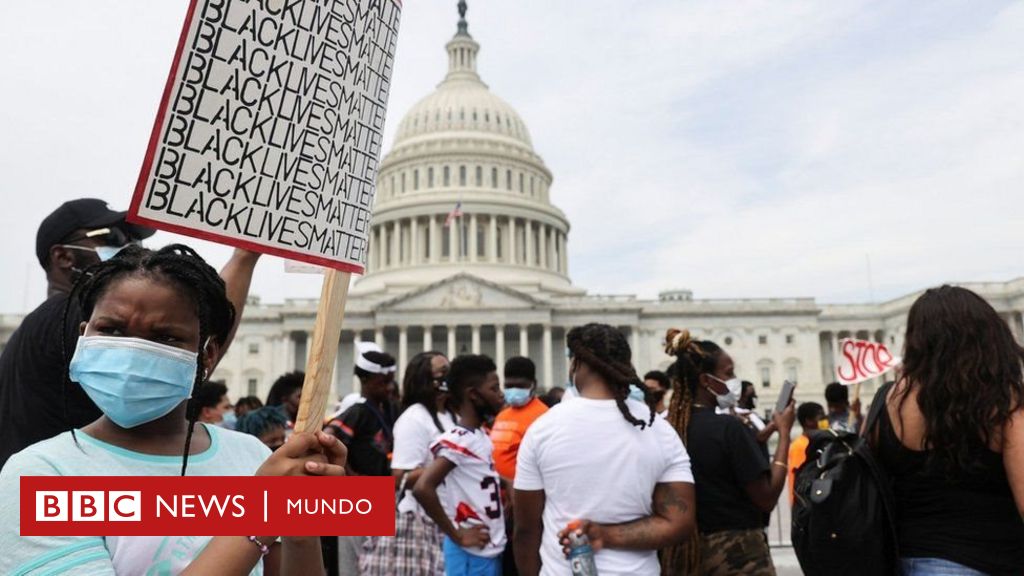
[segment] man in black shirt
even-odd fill
[[[362,398],[343,413],[329,422],[327,429],[343,441],[348,449],[347,472],[352,475],[391,476],[390,459],[393,443],[393,415],[389,401],[396,370],[396,360],[372,342],[359,342],[354,372],[360,381]],[[329,574],[343,576],[358,575],[358,555],[365,537],[342,537],[337,539],[336,560],[329,551],[335,544],[335,539],[322,540],[325,550],[325,562],[329,569]],[[330,569],[337,565],[337,573]]]
[[[393,423],[389,403],[390,386],[395,380],[396,360],[371,342],[360,342],[354,372],[360,381],[362,398],[338,417],[330,421],[327,428],[346,444],[348,451],[348,468],[352,475],[390,476],[390,454],[392,447],[392,435]]]
[[[80,427],[97,419],[102,414],[78,385],[64,386],[66,361],[74,351],[81,319],[78,309],[73,306],[68,309],[66,322],[62,323],[70,289],[85,269],[112,256],[122,247],[152,235],[156,231],[125,222],[125,213],[110,210],[101,199],[81,199],[66,202],[43,220],[37,232],[36,255],[47,276],[48,299],[24,318],[0,355],[0,467],[13,454],[34,443],[56,435],[72,427]]]
[[[97,419],[102,414],[77,383],[65,383],[66,366],[75,349],[82,319],[77,306],[66,306],[69,294],[76,281],[88,267],[112,257],[125,246],[151,236],[155,230],[125,222],[126,212],[112,211],[103,200],[79,199],[66,202],[42,221],[37,234],[36,255],[47,276],[48,299],[24,318],[0,355],[0,467],[15,453],[34,443],[54,436],[72,428],[79,428]],[[228,295],[240,319],[258,254],[237,249],[221,273],[227,286]],[[234,333],[234,329],[222,347],[225,351]]]

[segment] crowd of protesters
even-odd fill
[[[626,337],[608,324],[589,324],[568,330],[569,381],[565,387],[538,382],[532,360],[515,356],[499,367],[487,355],[422,352],[404,366],[374,343],[358,343],[354,372],[360,391],[344,398],[316,435],[294,431],[305,377],[300,371],[279,376],[265,400],[247,396],[232,403],[226,385],[211,379],[236,330],[258,255],[238,249],[220,274],[186,245],[146,250],[138,242],[152,234],[96,200],[77,200],[63,205],[40,225],[36,253],[48,279],[49,298],[28,316],[0,355],[0,514],[7,521],[0,530],[0,573],[165,574],[515,575],[569,575],[568,536],[587,536],[599,574],[774,575],[766,533],[767,517],[782,497],[798,500],[795,477],[818,457],[812,449],[823,435],[861,437],[880,463],[894,495],[895,574],[1024,574],[1024,351],[991,305],[967,289],[945,286],[926,291],[909,310],[902,366],[875,399],[877,419],[865,418],[858,399],[837,382],[827,385],[822,403],[792,401],[780,412],[757,411],[757,388],[740,378],[728,350],[679,328],[666,331],[664,370],[650,370],[639,378]],[[21,475],[179,475],[361,475],[393,478],[397,502],[394,537],[20,537],[18,530]]]

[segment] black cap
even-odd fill
[[[37,233],[36,250],[38,261],[45,269],[49,256],[49,250],[76,230],[81,229],[97,229],[115,225],[133,240],[139,240],[152,236],[156,231],[150,228],[127,223],[125,219],[127,212],[112,211],[104,200],[90,198],[67,201],[45,218],[40,225]]]

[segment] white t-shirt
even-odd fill
[[[77,429],[78,446],[69,431],[32,445],[11,457],[0,472],[0,516],[4,521],[0,528],[0,574],[83,574],[107,576],[143,574],[157,576],[177,575],[208,545],[211,537],[157,536],[85,537],[19,536],[20,496],[20,477],[24,475],[49,476],[179,476],[182,456],[157,456],[138,453],[103,442]],[[204,424],[211,437],[211,445],[206,451],[189,457],[187,476],[252,475],[271,453],[256,437]],[[251,574],[262,574],[262,564],[258,563]]]
[[[493,458],[493,445],[488,435],[479,429],[471,430],[457,425],[439,437],[430,447],[435,458],[444,458],[456,465],[444,480],[445,490],[439,496],[448,516],[456,526],[467,520],[487,526],[491,541],[483,548],[468,548],[464,550],[473,555],[491,558],[498,556],[505,549],[506,539],[500,489],[500,479],[495,469]]]
[[[420,404],[414,404],[405,410],[395,423],[393,430],[393,446],[391,466],[392,470],[412,470],[428,464],[433,458],[430,449],[432,442],[443,433],[437,428],[428,410]],[[407,490],[398,505],[398,512],[415,512],[422,516],[424,513],[411,493],[411,486],[407,485]],[[449,412],[438,413],[438,419],[446,432],[454,427],[454,422]]]
[[[543,490],[545,494],[541,548],[542,576],[565,575],[571,570],[556,536],[574,519],[585,519],[604,524],[629,522],[652,514],[654,488],[657,483],[683,482],[693,483],[689,457],[676,431],[663,418],[655,418],[653,425],[642,430],[626,421],[613,400],[596,400],[577,396],[571,402],[558,404],[535,421],[527,431],[520,447],[514,485],[517,490]],[[626,575],[657,575],[660,568],[655,550],[643,551],[603,549],[594,556],[601,576]],[[630,412],[640,421],[649,422],[650,412],[646,405],[631,399],[626,401]]]

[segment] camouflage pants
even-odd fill
[[[740,530],[738,531],[726,531],[700,535],[700,546],[701,562],[700,575],[705,576],[776,576],[764,532],[760,530]]]

